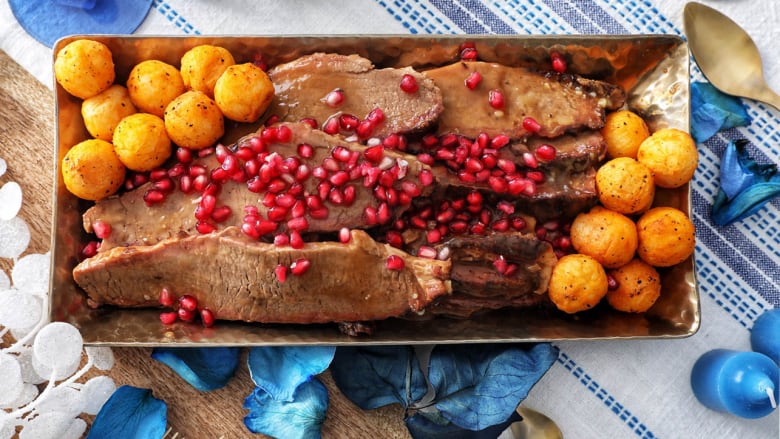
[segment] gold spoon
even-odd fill
[[[555,422],[545,415],[534,410],[518,405],[517,412],[523,417],[522,421],[512,423],[505,433],[508,431],[513,439],[563,439],[563,435],[560,429]],[[505,437],[503,434],[499,437]]]
[[[780,110],[780,96],[769,88],[764,78],[761,56],[753,40],[738,24],[716,10],[700,3],[690,2],[684,7],[684,26],[690,50],[703,74],[715,87],[728,94],[752,99],[766,103]]]

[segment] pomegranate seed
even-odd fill
[[[426,241],[430,244],[434,244],[440,241],[442,236],[438,229],[432,229],[426,232]]]
[[[231,208],[228,206],[219,206],[212,211],[211,217],[215,222],[220,223],[224,222],[231,216],[232,212]]]
[[[497,208],[503,212],[504,212],[509,215],[513,214],[515,211],[515,206],[511,203],[507,201],[503,200],[497,204]]]
[[[168,307],[172,307],[175,302],[175,298],[173,293],[167,288],[163,287],[160,292],[159,303],[163,306]]]
[[[389,208],[388,203],[381,203],[377,209],[377,222],[380,224],[385,224],[389,222],[391,218],[391,212]]]
[[[203,325],[208,328],[213,326],[215,322],[215,316],[213,312],[209,309],[208,308],[204,308],[200,311],[200,315],[201,319]]]
[[[477,59],[478,55],[477,51],[475,48],[471,47],[467,47],[463,49],[462,49],[459,56],[461,60],[466,61],[474,61]]]
[[[295,276],[301,276],[307,272],[311,265],[311,261],[306,258],[300,258],[295,261],[290,265],[290,269],[291,273]]]
[[[541,183],[545,181],[545,177],[543,173],[539,171],[530,171],[526,173],[526,177],[532,181],[536,183]]]
[[[318,124],[315,118],[303,118],[299,121],[309,126],[313,129],[317,129],[318,128]]]
[[[504,277],[509,277],[516,273],[518,269],[518,265],[516,264],[508,264],[506,269],[504,273],[503,274]]]
[[[464,221],[460,220],[456,221],[454,221],[449,224],[449,230],[457,234],[461,234],[466,232],[468,228],[468,224]]]
[[[351,206],[354,202],[357,196],[356,187],[353,185],[346,185],[343,190],[343,205],[347,206]]]
[[[500,134],[491,139],[490,143],[490,147],[495,149],[499,149],[505,146],[509,143],[510,139],[511,138],[507,135],[503,134]]]
[[[146,191],[143,197],[144,201],[147,206],[151,206],[155,204],[159,203],[163,201],[165,197],[164,193],[158,190],[152,189]]]
[[[305,244],[304,240],[300,234],[297,230],[294,230],[290,232],[290,237],[289,242],[291,247],[298,250],[303,248]]]
[[[283,247],[289,244],[290,243],[290,239],[288,235],[283,233],[280,233],[274,236],[274,245],[277,247]]]
[[[539,226],[540,227],[536,227],[535,233],[538,239],[543,240],[547,237],[548,230],[543,227]]]
[[[267,187],[267,191],[276,194],[280,193],[287,188],[287,182],[280,178],[274,178],[268,183]]]
[[[206,148],[200,149],[197,154],[199,158],[203,158],[209,156],[215,152],[215,149],[212,147],[208,147]]]
[[[518,231],[524,230],[527,225],[527,223],[524,218],[520,217],[521,216],[517,216],[512,218],[511,219],[512,228]]]
[[[345,227],[344,227],[339,230],[339,236],[338,234],[339,240],[340,242],[345,244],[349,242],[351,239],[351,233],[349,229]]]
[[[434,159],[430,154],[426,153],[422,153],[417,156],[417,157],[419,161],[427,165],[433,165],[434,161]]]
[[[349,181],[349,174],[345,171],[339,171],[331,175],[329,179],[330,183],[337,187],[343,186],[345,184]]]
[[[180,163],[175,163],[167,172],[167,176],[170,178],[176,178],[180,176],[186,174],[187,170],[184,164]]]
[[[417,92],[419,87],[418,86],[416,78],[410,74],[404,74],[401,79],[400,86],[401,90],[407,93],[411,94]]]
[[[286,281],[287,273],[288,268],[285,266],[281,264],[280,264],[275,267],[274,272],[277,279],[280,283],[284,283]]]
[[[314,153],[314,148],[310,145],[306,143],[302,143],[297,146],[297,152],[300,157],[305,158],[309,158],[313,157]]]
[[[327,94],[321,101],[330,107],[333,108],[337,107],[343,103],[344,99],[344,92],[341,88],[336,88]]]
[[[253,239],[257,239],[261,236],[260,234],[251,222],[244,222],[241,226],[241,230],[244,234]]]
[[[178,147],[175,154],[178,161],[185,164],[190,163],[192,160],[192,150],[182,147]]]
[[[503,109],[505,104],[504,100],[504,96],[501,90],[495,89],[489,90],[488,98],[488,102],[491,107],[495,109]]]
[[[419,229],[426,229],[427,227],[426,221],[422,218],[418,216],[412,216],[409,221],[412,226]]]
[[[497,193],[504,193],[507,191],[508,187],[506,180],[503,178],[494,176],[490,176],[487,181],[492,190]]]
[[[536,149],[535,154],[540,160],[550,161],[554,160],[557,154],[557,150],[554,146],[547,144],[542,144]]]
[[[302,218],[305,214],[306,209],[305,202],[302,200],[297,200],[293,205],[291,209],[291,216],[294,218]]]
[[[531,153],[529,152],[525,152],[522,156],[524,164],[529,167],[532,168],[537,168],[538,166],[538,161],[535,156]]]
[[[84,258],[89,258],[94,256],[97,254],[100,244],[96,241],[91,241],[84,245],[80,252]]]
[[[377,125],[385,121],[385,115],[384,111],[380,108],[375,108],[370,111],[366,117],[366,119],[376,125]]]
[[[566,236],[560,236],[555,239],[553,243],[555,247],[565,251],[568,251],[571,247],[571,241],[570,237]]]
[[[384,146],[380,144],[367,148],[363,153],[366,159],[367,160],[373,163],[377,163],[381,162],[384,156]]]
[[[610,290],[615,290],[619,287],[619,283],[615,277],[611,274],[607,274],[608,288]]]
[[[465,80],[465,86],[471,90],[474,90],[479,84],[482,80],[482,75],[478,72],[473,70]]]
[[[262,236],[273,232],[277,229],[278,225],[274,222],[269,220],[262,220],[257,223],[255,228],[260,235]]]
[[[431,259],[435,259],[437,257],[438,253],[433,247],[427,246],[421,246],[418,250],[417,255],[419,257]]]
[[[291,219],[287,222],[287,227],[291,230],[300,232],[307,230],[309,226],[308,221],[304,216]]]
[[[346,131],[354,131],[360,123],[360,119],[353,115],[344,113],[338,117],[338,121],[340,129]]]
[[[423,186],[428,186],[432,184],[434,179],[432,172],[428,169],[422,169],[418,175],[418,178],[420,182]]]
[[[192,192],[193,188],[193,178],[188,175],[182,175],[179,179],[179,188],[183,193],[187,194]]]
[[[178,315],[176,311],[172,311],[168,312],[161,312],[159,318],[162,324],[167,325],[171,325],[177,321]]]
[[[323,220],[328,218],[329,216],[329,211],[327,207],[321,207],[323,208],[315,209],[310,211],[309,214],[311,218],[316,219]]]
[[[363,216],[364,220],[367,225],[373,225],[377,224],[377,209],[371,206],[364,207]]]
[[[358,125],[355,130],[355,132],[360,139],[366,139],[370,138],[375,128],[375,124],[369,120],[362,120]]]
[[[195,311],[198,306],[198,301],[194,296],[190,295],[184,295],[179,298],[179,307],[188,311]]]
[[[508,264],[503,255],[502,255],[493,261],[493,265],[496,270],[499,274],[505,274],[507,270]]]
[[[168,177],[168,171],[164,169],[160,168],[155,168],[157,169],[152,170],[149,175],[149,179],[152,181],[157,181],[162,179]]]
[[[276,141],[281,143],[285,143],[289,142],[292,138],[292,130],[286,125],[280,125],[277,130],[276,137]]]
[[[339,133],[340,129],[339,118],[337,117],[331,117],[327,120],[326,120],[322,127],[322,131],[328,134],[334,135]]]
[[[541,130],[541,126],[538,121],[531,117],[523,117],[522,124],[523,128],[531,133],[537,133]]]
[[[553,70],[558,73],[564,73],[567,68],[567,64],[565,60],[561,54],[557,52],[553,52],[551,55],[551,61]]]
[[[402,270],[405,266],[404,260],[400,257],[396,255],[390,255],[386,261],[386,267],[390,270],[398,271]]]
[[[98,221],[94,223],[93,222],[92,227],[95,234],[99,239],[104,239],[108,238],[111,234],[112,229],[110,224],[102,221]]]
[[[508,230],[510,226],[510,223],[508,219],[502,219],[495,221],[491,226],[491,228],[495,231],[499,232],[503,232]]]
[[[187,310],[183,308],[179,308],[176,312],[179,319],[185,322],[190,322],[194,321],[197,312],[193,311]]]

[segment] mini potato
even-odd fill
[[[224,118],[216,103],[203,92],[195,91],[187,91],[172,101],[165,110],[164,123],[170,139],[179,146],[198,150],[213,145],[224,133]]]
[[[579,214],[572,223],[570,234],[572,245],[579,253],[590,256],[606,268],[614,268],[625,264],[631,260],[635,255],[638,243],[637,232],[635,223],[623,214],[610,210],[600,206],[596,206],[589,211]]]
[[[214,97],[214,88],[218,79],[227,68],[235,64],[235,61],[231,53],[223,47],[210,45],[199,45],[191,49],[184,54],[181,59],[181,74],[185,87],[190,90],[200,91],[205,93],[210,97]]]
[[[570,314],[590,309],[596,306],[608,292],[608,281],[604,268],[592,257],[580,254],[570,254],[561,258],[553,268],[548,288],[549,297],[559,310]]]
[[[684,212],[672,207],[655,207],[644,213],[637,222],[638,247],[637,252],[640,258],[651,265],[658,267],[665,267],[675,265],[685,260],[693,254],[695,246],[695,230],[694,225]]]
[[[54,70],[56,81],[70,94],[82,99],[86,99],[96,95],[111,86],[115,79],[115,70],[111,51],[107,46],[99,42],[84,39],[73,41],[62,48],[57,54],[54,64]]]
[[[637,160],[647,166],[653,174],[656,186],[665,188],[677,188],[691,180],[698,165],[698,153],[695,142],[687,132],[672,128],[666,128],[657,131],[642,142],[637,153]]]
[[[650,135],[648,127],[645,121],[637,114],[629,110],[620,110],[608,114],[605,120],[605,124],[601,131],[607,144],[606,153],[608,158],[627,157],[636,158],[639,145]]]
[[[631,214],[647,210],[652,204],[655,194],[655,187],[652,173],[647,167],[630,157],[618,157],[607,162],[598,169],[596,176],[596,183],[599,199],[602,205],[607,208],[623,214]]]
[[[251,63],[229,66],[217,81],[214,90],[215,101],[224,115],[228,118],[238,122],[255,122],[267,109],[274,97],[274,87],[269,77],[263,70]]]
[[[173,66],[158,60],[147,60],[141,62],[133,67],[127,81],[127,86],[132,102],[141,111],[153,114],[162,118],[167,105],[186,90],[179,70]]]
[[[163,164],[170,156],[172,152],[171,143],[166,130],[164,122],[161,118],[149,113],[136,113],[122,119],[116,129],[114,136],[114,148],[119,158],[126,167],[134,171],[143,172],[151,170]]]
[[[607,292],[606,297],[607,301],[613,308],[623,312],[638,313],[645,312],[654,304],[661,294],[661,279],[655,268],[638,258],[635,258],[626,265],[610,271],[609,274],[617,281],[618,287]]]
[[[113,194],[120,188],[124,181],[126,170],[116,154],[111,143],[98,139],[89,139],[73,146],[66,154],[61,163],[61,171],[66,188],[77,197],[87,200],[99,200]]]
[[[114,131],[119,122],[125,117],[138,112],[130,99],[127,89],[121,85],[115,84],[104,91],[83,101],[81,109],[81,113],[86,127],[88,131],[93,137],[110,142],[112,141]]]

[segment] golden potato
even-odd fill
[[[132,102],[141,111],[153,114],[162,118],[167,104],[186,91],[180,72],[174,66],[158,60],[147,60],[141,62],[133,67],[127,81],[127,86]]]
[[[618,157],[607,162],[598,169],[596,176],[596,183],[599,199],[602,205],[607,208],[623,214],[631,214],[644,211],[650,207],[655,195],[655,187],[652,173],[647,167],[630,157]]]
[[[126,167],[134,171],[143,172],[151,170],[163,164],[170,156],[172,152],[171,143],[162,119],[152,114],[144,113],[136,113],[122,119],[115,130],[114,139],[114,148],[119,158]]]
[[[166,129],[171,140],[179,146],[194,149],[201,149],[213,145],[224,133],[224,118],[216,103],[203,92],[195,91],[188,91],[175,99],[166,107],[164,119]]]
[[[126,169],[117,156],[112,145],[108,142],[98,139],[89,139],[73,146],[66,154],[61,163],[61,171],[66,188],[77,197],[88,200],[98,200],[113,194],[120,188],[124,181]]]
[[[608,158],[627,157],[636,158],[639,145],[650,135],[648,127],[644,120],[640,116],[629,110],[620,110],[608,114],[605,120],[605,124],[601,131],[607,144],[606,153]]]
[[[614,268],[623,265],[633,259],[638,245],[636,226],[634,222],[623,214],[598,206],[589,211],[579,214],[572,223],[570,234],[572,245],[578,252],[592,257],[605,267]]]
[[[644,213],[637,222],[638,247],[637,252],[640,258],[651,265],[658,267],[672,266],[685,260],[694,253],[695,243],[695,230],[694,225],[684,212],[672,207],[655,207]]]
[[[240,122],[255,122],[267,109],[274,97],[274,87],[269,77],[263,70],[251,63],[229,66],[217,81],[214,90],[215,101],[225,117]]]
[[[691,180],[698,165],[698,152],[694,139],[686,132],[672,128],[666,128],[657,131],[642,142],[637,153],[637,160],[647,166],[653,174],[656,186],[665,188],[674,188],[679,187]]]
[[[109,87],[115,81],[115,70],[111,51],[107,46],[99,42],[81,39],[69,43],[58,52],[54,64],[54,70],[56,81],[70,94],[82,99],[86,99],[96,95]]]
[[[561,258],[553,268],[549,283],[548,292],[549,297],[559,310],[569,313],[574,313],[595,307],[608,292],[608,281],[604,268],[592,257],[580,254],[570,254]]]
[[[218,79],[228,67],[236,63],[231,53],[226,49],[222,47],[210,45],[201,45],[192,48],[183,55],[181,59],[181,72],[182,78],[187,89],[204,92],[210,97],[214,97],[214,88]]]
[[[88,131],[93,137],[110,142],[112,142],[113,133],[118,123],[125,117],[138,112],[130,99],[127,89],[121,85],[115,84],[104,91],[94,96],[87,99],[82,102],[81,113],[86,127]]]
[[[609,290],[606,295],[607,302],[615,309],[626,312],[635,313],[645,312],[654,304],[661,294],[661,280],[658,272],[650,265],[636,257],[626,265],[610,271],[609,273],[618,283],[617,289]]]

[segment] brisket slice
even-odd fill
[[[536,150],[541,146],[546,144],[554,147],[556,151],[556,157],[550,161],[539,160],[539,168],[543,170],[550,169],[565,173],[572,173],[581,172],[599,165],[604,159],[606,155],[606,142],[600,132],[595,130],[585,130],[574,134],[566,134],[553,139],[547,139],[534,136],[522,141],[515,141],[497,151],[497,157],[511,160],[519,165],[523,163],[523,154],[529,152],[536,155]]]
[[[438,117],[442,110],[442,94],[431,79],[409,67],[399,69],[389,68],[376,70],[370,61],[357,55],[344,55],[328,53],[315,53],[275,67],[268,72],[275,88],[275,96],[268,113],[285,121],[297,122],[305,118],[312,118],[322,125],[331,117],[338,114],[349,114],[363,119],[374,109],[379,108],[384,112],[385,120],[373,129],[372,136],[383,137],[393,133],[403,133],[419,131],[431,125]],[[416,79],[419,89],[414,93],[407,93],[400,89],[401,78],[408,73]],[[333,107],[326,104],[323,99],[333,90],[343,90],[344,100],[340,105]]]
[[[436,315],[467,318],[475,312],[514,306],[528,306],[544,302],[551,273],[557,259],[552,247],[548,242],[542,241],[532,234],[510,233],[494,233],[486,236],[460,235],[451,238],[438,247],[448,247],[452,263],[451,275],[453,294],[442,298],[429,308],[430,312]],[[513,266],[511,275],[500,274],[494,263],[500,257],[509,266]]]
[[[450,293],[450,262],[418,258],[374,241],[364,231],[353,231],[349,244],[330,242],[307,243],[303,249],[282,248],[248,239],[236,228],[228,228],[218,233],[165,240],[151,246],[136,246],[109,250],[82,262],[73,271],[74,280],[86,291],[91,306],[114,305],[125,307],[157,307],[160,290],[165,286],[178,295],[191,294],[197,299],[200,307],[212,310],[218,319],[271,323],[318,323],[385,319],[404,315],[410,312],[420,313],[436,298]],[[298,277],[289,272],[285,282],[280,282],[273,271],[280,264],[288,266],[299,258],[307,258],[311,263],[309,270]],[[404,258],[405,266],[401,271],[388,270],[386,260],[390,254]]]
[[[424,73],[442,90],[444,109],[439,119],[438,133],[457,133],[473,138],[484,132],[492,137],[499,134],[505,134],[520,140],[532,134],[550,138],[585,128],[598,129],[603,126],[606,110],[613,110],[621,107],[625,100],[625,93],[620,87],[601,81],[587,79],[575,75],[550,72],[537,72],[524,68],[484,62],[460,62],[429,70]],[[504,108],[496,109],[489,104],[488,95],[491,90],[499,90],[504,94]],[[479,72],[483,79],[473,91],[464,85],[464,81],[473,72]],[[524,117],[531,117],[539,123],[542,128],[536,133],[532,133],[522,126]]]
[[[99,201],[82,215],[85,231],[91,232],[96,221],[111,225],[111,234],[103,240],[100,250],[105,251],[116,246],[141,245],[152,245],[164,239],[198,234],[195,212],[201,197],[199,192],[185,193],[178,189],[168,194],[163,202],[151,205],[144,203],[144,196],[153,184],[148,183],[134,190]],[[286,143],[273,143],[266,145],[267,151],[278,154],[278,160],[294,156],[312,168],[319,165],[340,145],[354,152],[361,153],[367,148],[359,144],[347,142],[342,139],[311,128],[303,123],[284,123],[292,132],[292,138]],[[358,176],[347,184],[355,188],[356,198],[352,204],[335,204],[330,201],[323,202],[329,213],[326,218],[313,217],[307,209],[308,232],[334,232],[343,227],[354,228],[369,227],[361,216],[367,206],[378,207],[380,201],[374,195],[371,187],[365,187],[363,176]],[[232,213],[224,222],[214,224],[219,229],[242,225],[245,206],[255,206],[263,218],[267,218],[269,208],[261,202],[266,192],[256,193],[247,189],[247,183],[230,179],[223,182],[217,198],[217,206],[230,206]],[[414,182],[421,190],[421,196],[429,193],[433,186],[423,187],[418,180],[419,171],[429,168],[413,156],[388,150],[383,153],[388,166],[403,164],[406,175],[396,180],[393,185],[400,192],[402,182]],[[196,162],[211,171],[221,166],[213,154]],[[304,183],[306,193],[317,193],[320,180],[311,175]],[[297,152],[298,145],[304,143],[311,145],[315,155],[308,159],[300,157]],[[235,147],[242,147],[259,140],[259,134],[239,140]],[[401,205],[391,206],[394,216],[407,208]],[[286,222],[281,222],[275,233],[286,232]],[[282,172],[282,179],[290,176],[292,172]],[[365,161],[362,154],[355,167]],[[298,199],[306,201],[304,195],[298,195]]]

